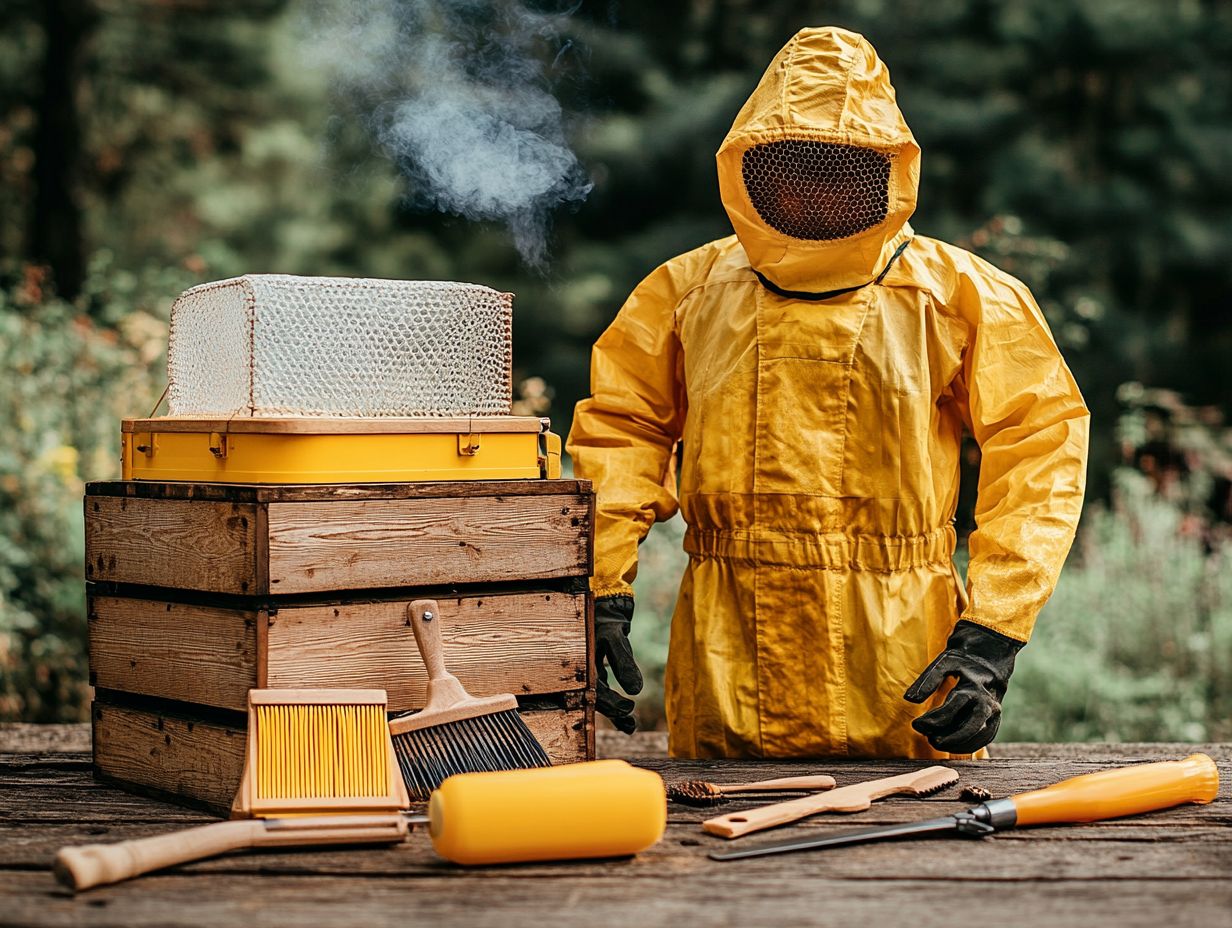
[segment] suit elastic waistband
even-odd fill
[[[683,548],[691,555],[748,563],[753,565],[829,569],[854,569],[896,571],[936,564],[951,564],[957,536],[952,525],[947,525],[924,534],[904,536],[790,533],[771,531],[722,531],[687,529]]]

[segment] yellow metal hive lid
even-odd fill
[[[298,484],[559,478],[561,439],[549,430],[549,420],[531,416],[508,416],[377,418],[348,417],[220,418],[171,416],[122,420],[122,478],[130,480],[275,484]]]

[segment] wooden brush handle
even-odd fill
[[[440,629],[440,613],[437,600],[415,600],[408,607],[408,617],[413,630],[417,645],[425,665],[430,680],[434,681],[449,676],[443,657],[443,650]]]
[[[77,890],[120,881],[162,868],[252,846],[264,830],[264,823],[254,820],[238,820],[215,823],[168,834],[105,845],[90,845],[62,848],[55,857],[54,872],[61,883]]]
[[[426,704],[423,711],[434,713],[443,711],[464,702],[470,703],[473,699],[445,666],[440,628],[440,610],[436,600],[415,600],[408,607],[408,617],[429,677]]]
[[[293,817],[279,819],[235,820],[205,825],[168,834],[105,845],[88,845],[60,849],[54,863],[54,871],[60,882],[76,890],[117,882],[172,865],[206,858],[230,851],[256,847],[321,846],[359,844],[392,844],[404,840],[408,833],[408,823],[401,813],[351,816],[337,815]]]
[[[396,738],[408,732],[436,726],[460,720],[518,708],[516,697],[511,694],[503,694],[478,698],[471,695],[445,667],[441,640],[439,607],[435,600],[415,600],[407,606],[408,621],[411,625],[429,677],[424,708],[417,712],[400,714],[390,719],[389,728],[391,735]]]
[[[761,792],[762,791],[825,790],[834,789],[836,782],[833,777],[828,775],[811,775],[771,779],[763,781],[743,783],[731,785],[718,784],[723,794],[751,791]]]

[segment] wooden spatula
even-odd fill
[[[956,783],[960,776],[953,769],[940,766],[932,766],[917,772],[855,784],[779,803],[714,817],[703,822],[703,831],[726,838],[735,838],[825,812],[851,813],[867,810],[874,800],[897,794],[921,796],[930,795]]]

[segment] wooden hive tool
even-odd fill
[[[262,847],[398,843],[406,838],[409,826],[401,813],[410,803],[399,775],[386,722],[386,694],[384,690],[250,690],[247,748],[241,783],[232,808],[233,819],[168,834],[110,844],[62,848],[55,858],[54,869],[58,881],[76,890],[126,879],[154,870],[235,850]]]
[[[957,783],[960,776],[952,768],[933,766],[916,772],[844,786],[830,791],[744,811],[730,813],[706,820],[702,826],[705,832],[727,838],[733,838],[796,821],[809,816],[825,812],[848,813],[864,811],[870,807],[872,801],[893,795],[929,796]]]
[[[518,714],[516,697],[510,693],[480,698],[471,696],[445,667],[441,640],[439,607],[435,600],[417,600],[408,605],[408,617],[429,677],[426,705],[422,710],[393,717],[388,721],[397,761],[412,801],[425,801],[446,778],[455,774],[546,767],[552,766],[547,754]]]

